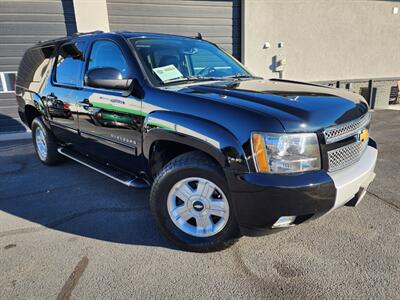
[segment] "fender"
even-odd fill
[[[26,124],[27,123],[26,116],[26,109],[27,107],[31,107],[37,110],[40,114],[44,116],[46,121],[48,118],[48,116],[45,104],[40,96],[37,92],[32,91],[23,89],[24,88],[19,88],[19,90],[17,86],[16,98],[18,105],[18,111],[22,121]]]
[[[47,109],[46,111],[46,106],[43,100],[45,99],[42,97],[37,93],[32,92],[31,95],[31,103],[28,102],[25,104],[34,106],[41,114],[47,118],[48,116]]]
[[[177,142],[200,150],[210,155],[217,160],[222,167],[247,173],[249,169],[243,149],[239,142],[229,130],[215,123],[205,119],[185,114],[169,111],[156,111],[148,114],[144,122],[143,147],[143,154],[148,160],[150,157],[150,153],[153,143],[160,140]]]

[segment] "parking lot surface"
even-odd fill
[[[357,208],[342,208],[321,219],[272,235],[256,238],[245,237],[231,248],[218,253],[200,254],[181,251],[163,238],[150,215],[148,203],[149,191],[130,189],[72,161],[53,167],[43,166],[36,158],[30,141],[18,141],[0,142],[0,299],[23,298],[27,299],[50,298],[66,299],[99,298],[113,299],[132,298],[234,298],[339,298],[354,299],[377,298],[400,299],[400,113],[395,111],[374,112],[371,134],[378,142],[379,158],[376,171],[377,176],[362,203]]]

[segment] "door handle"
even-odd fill
[[[81,101],[80,102],[80,103],[86,105],[84,106],[92,107],[93,105],[94,104],[90,103],[89,99],[85,99]]]
[[[47,100],[53,101],[57,99],[57,97],[53,94],[55,93],[52,93],[46,96]]]

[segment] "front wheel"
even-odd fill
[[[205,252],[221,250],[233,244],[238,237],[239,233],[225,178],[220,167],[211,159],[201,152],[191,152],[180,155],[165,166],[158,175],[153,185],[150,198],[151,210],[162,230],[170,240],[179,246],[190,251]]]

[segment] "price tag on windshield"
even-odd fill
[[[183,76],[181,72],[172,64],[166,66],[155,68],[153,68],[153,70],[162,81],[164,82],[176,79],[183,78]]]

